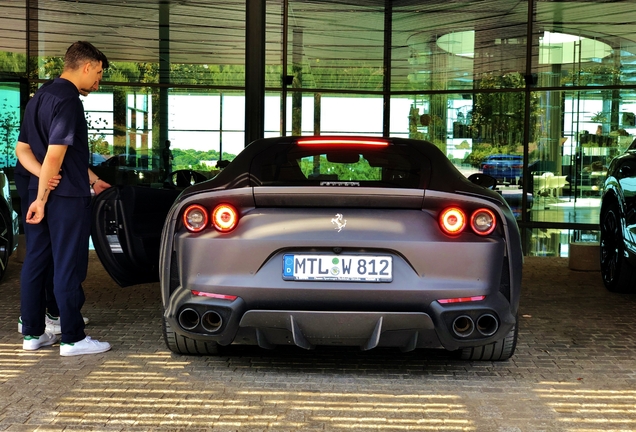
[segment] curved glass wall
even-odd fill
[[[636,94],[633,88],[636,71],[636,29],[625,24],[636,20],[630,2],[579,1],[555,2],[493,0],[435,3],[417,0],[267,0],[262,10],[249,0],[183,2],[143,1],[135,3],[49,0],[10,0],[0,4],[0,139],[0,162],[9,175],[15,162],[12,124],[37,86],[60,74],[64,51],[75,40],[89,40],[103,51],[111,62],[99,91],[84,98],[94,167],[115,184],[143,184],[161,188],[168,179],[161,153],[169,140],[174,157],[172,170],[191,169],[210,177],[244,148],[249,117],[259,110],[244,101],[256,89],[246,77],[251,67],[262,66],[264,84],[262,136],[329,134],[363,134],[427,139],[442,149],[462,173],[489,172],[500,178],[499,189],[516,213],[528,254],[566,254],[568,241],[593,241],[598,222],[601,188],[609,161],[636,138]],[[246,25],[248,11],[263,14],[263,31]],[[246,48],[263,43],[263,61],[248,56]],[[496,170],[498,160],[510,166],[507,174]]]

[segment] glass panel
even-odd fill
[[[24,0],[8,0],[2,2],[0,17],[0,74],[5,77],[9,76],[13,77],[22,76],[26,73],[26,6]]]
[[[92,150],[94,171],[111,184],[161,184],[167,176],[161,161],[162,150],[157,132],[160,115],[160,92],[156,89],[143,89],[138,87],[104,86],[99,91],[83,98],[89,130],[89,142]],[[232,160],[243,148],[244,133],[242,128],[231,129],[243,124],[244,102],[243,94],[214,91],[206,92],[186,92],[179,90],[168,93],[168,138],[171,142],[172,159],[172,171],[185,169],[197,171],[209,178],[216,173],[218,160]]]
[[[287,106],[287,135],[352,135],[359,134],[363,135],[382,136],[383,99],[379,96],[360,97],[341,95],[322,95],[318,93],[312,95],[298,94],[289,96]]]
[[[282,128],[281,119],[281,97],[280,93],[268,93],[265,97],[265,115],[264,124],[265,122],[264,133],[264,137],[274,137],[282,135],[281,126]]]
[[[514,3],[504,0],[492,0],[486,3],[480,2],[393,2],[391,66],[391,91],[429,90],[450,90],[473,89],[475,83],[492,74],[498,76],[512,72],[524,73],[526,66],[526,52],[528,3],[524,1]],[[496,86],[507,87],[507,82],[499,81]]]
[[[292,88],[315,89],[369,90],[381,91],[383,86],[384,30],[384,1],[374,0],[344,4],[340,2],[292,0],[289,5],[288,56],[288,75],[293,76]]]
[[[553,75],[554,79],[550,82],[550,86],[580,86],[630,84],[634,82],[636,68],[634,60],[635,47],[632,28],[627,28],[622,24],[636,20],[636,12],[631,3],[619,3],[609,8],[601,1],[594,2],[536,2],[536,32],[533,36],[533,46],[539,47],[533,52],[533,70],[540,76],[544,74]],[[546,81],[539,79],[539,85],[546,85]]]
[[[38,78],[47,79],[59,75],[61,68],[61,59],[72,40],[89,40],[109,58],[117,63],[106,75],[105,79],[115,82],[168,83],[184,85],[204,85],[244,87],[245,77],[245,0],[229,0],[212,4],[208,2],[74,2],[70,8],[64,1],[42,0],[31,5],[30,13],[37,18],[37,30],[31,33],[32,57],[38,57]],[[65,34],[72,34],[74,39],[60,37],[60,28],[64,28]],[[14,26],[19,22],[14,18],[11,22]],[[23,6],[20,12],[26,13]],[[1,26],[6,29],[12,26]]]
[[[233,92],[208,91],[188,92],[173,90],[169,97],[169,136],[174,157],[173,170],[184,169],[194,169],[209,177],[216,171],[216,165],[219,160],[232,160],[244,147],[244,98],[243,93]]]
[[[284,2],[279,0],[267,0],[266,5],[266,59],[265,84],[267,88],[280,88],[283,84],[283,50],[284,14]],[[280,111],[280,106],[277,110]]]
[[[525,108],[525,92],[502,92],[504,93],[448,94],[427,94],[407,96],[394,96],[391,100],[391,136],[428,140],[441,149],[460,171],[467,176],[474,173],[481,172],[495,177],[498,181],[498,188],[519,219],[521,217],[522,205],[524,116]],[[492,82],[511,81],[508,76],[491,78]],[[528,199],[532,204],[532,195],[528,193]],[[532,118],[530,123],[535,124],[537,119]],[[531,103],[536,103],[536,95]]]
[[[18,137],[20,125],[20,86],[16,83],[4,83],[0,82],[0,168],[4,169],[8,168],[15,167],[17,160],[15,154],[15,148]]]
[[[528,246],[526,247],[525,254],[531,256],[554,257],[569,257],[570,246],[572,243],[597,244],[600,240],[600,232],[595,230],[575,230],[545,229],[531,229],[527,230],[527,235],[530,240]]]
[[[529,148],[531,185],[535,199],[532,214],[532,221],[598,224],[603,184],[610,161],[628,147],[634,139],[636,128],[634,118],[636,95],[633,90],[587,90],[583,91],[559,91],[537,92],[539,102],[535,108],[538,129],[537,139],[530,142]]]

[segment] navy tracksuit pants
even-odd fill
[[[29,205],[31,203],[28,189],[31,176],[20,173],[16,171],[14,174],[14,180],[19,197],[21,201],[21,214],[20,218],[23,228],[27,225],[25,220]],[[59,316],[59,309],[58,309],[54,294],[53,281],[53,261],[51,260],[49,265],[45,283],[46,303],[46,311],[53,316]]]
[[[23,325],[23,334],[36,336],[44,333],[45,327],[44,319],[46,306],[45,282],[50,261],[53,260],[54,274],[54,291],[60,314],[62,337],[62,342],[72,343],[85,339],[84,324],[81,312],[85,299],[82,283],[86,279],[88,264],[88,252],[90,232],[91,197],[67,197],[51,194],[46,205],[44,219],[38,224],[25,224],[26,246],[26,254],[21,273],[21,313]],[[30,197],[29,204],[35,200],[38,191],[33,189],[29,191]]]

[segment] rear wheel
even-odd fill
[[[602,213],[600,229],[600,265],[602,278],[607,289],[612,292],[632,292],[636,283],[636,272],[625,257],[625,246],[620,218],[619,209],[617,203],[610,203]]]
[[[171,327],[163,316],[163,331],[164,339],[168,348],[173,352],[178,354],[193,355],[215,355],[219,353],[219,347],[217,343],[213,342],[208,342],[197,340],[179,335],[172,330]]]
[[[8,262],[11,252],[11,234],[12,236],[11,228],[12,228],[10,219],[7,215],[5,211],[0,210],[0,281],[4,277],[7,268]]]
[[[514,354],[516,347],[518,335],[518,319],[517,319],[514,326],[505,337],[493,343],[479,347],[465,348],[460,350],[460,357],[462,360],[483,361],[500,361],[507,360]]]

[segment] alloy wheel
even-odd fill
[[[605,213],[602,221],[601,228],[600,255],[601,253],[601,271],[604,282],[608,289],[614,288],[617,283],[617,277],[620,270],[620,266],[622,250],[622,244],[623,240],[620,225],[617,214],[616,208],[612,205]]]

